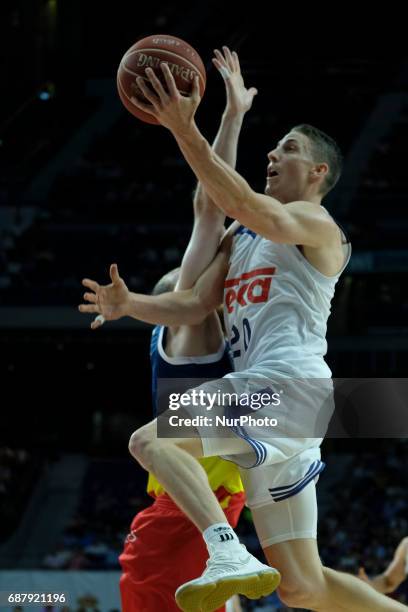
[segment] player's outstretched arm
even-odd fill
[[[231,242],[231,235],[224,239],[216,256],[191,289],[174,292],[165,293],[155,296],[134,293],[129,291],[119,272],[116,264],[110,265],[110,276],[112,282],[108,285],[102,285],[90,279],[84,279],[82,284],[90,290],[84,294],[84,299],[89,303],[79,305],[79,312],[101,315],[105,320],[116,320],[122,317],[127,316],[149,323],[169,326],[194,325],[201,323],[222,301],[224,282],[228,267]],[[91,329],[96,329],[103,323],[97,317],[91,325]]]
[[[238,143],[245,114],[251,108],[253,99],[257,92],[255,88],[247,88],[242,77],[238,55],[224,46],[222,51],[215,49],[213,63],[223,78],[226,92],[226,103],[217,134],[212,146],[213,151],[230,166],[234,168],[236,164]],[[177,289],[190,289],[197,279],[214,258],[224,232],[225,213],[215,205],[199,181],[194,198],[194,224],[191,237],[182,261]]]
[[[151,85],[150,90],[142,79],[138,82],[150,104],[149,111],[166,127],[173,133],[184,156],[208,195],[223,212],[264,237],[277,242],[317,247],[331,243],[338,234],[338,228],[332,219],[326,215],[319,205],[308,202],[292,202],[284,206],[276,199],[253,191],[245,179],[214,152],[195,124],[194,118],[200,99],[197,78],[190,98],[182,96],[177,89],[172,75],[167,65],[161,66],[167,87],[167,92],[151,69],[146,69],[146,73]],[[136,102],[143,110],[147,109],[146,105]]]

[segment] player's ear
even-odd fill
[[[328,164],[323,162],[315,165],[310,169],[310,174],[315,178],[325,178],[329,172],[329,168]]]

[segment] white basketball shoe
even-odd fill
[[[245,546],[241,545],[230,551],[224,550],[220,551],[211,546],[211,555],[207,562],[207,566],[202,576],[180,586],[175,593],[176,602],[183,612],[210,612],[219,608],[231,597],[235,594],[241,594],[250,599],[256,599],[271,594],[278,586],[280,582],[280,575],[277,570],[260,562],[246,550]]]

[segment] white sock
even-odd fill
[[[241,545],[238,538],[231,526],[227,523],[216,523],[207,528],[203,533],[203,537],[205,541],[210,554],[215,550],[219,551],[223,549],[228,550],[235,549],[242,546]]]

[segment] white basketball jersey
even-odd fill
[[[331,376],[331,372],[324,359],[327,349],[326,330],[336,283],[351,255],[351,246],[342,270],[334,277],[327,277],[314,268],[295,245],[277,244],[260,236],[241,225],[235,232],[229,271],[225,282],[224,299],[224,314],[235,371],[252,370],[266,370],[286,376],[304,378],[326,378]]]

